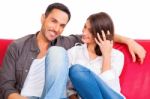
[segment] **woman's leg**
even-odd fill
[[[48,51],[47,56],[46,54],[45,65],[45,84],[43,92],[41,99],[59,99],[67,97],[65,96],[66,86],[68,74],[68,65],[69,65],[67,53],[65,49],[61,47],[58,47],[54,46],[56,47],[51,47]]]
[[[71,82],[72,80],[73,85],[79,94],[83,99],[123,99],[123,97],[119,95],[119,94],[114,91],[104,83],[101,79],[88,69],[82,66],[77,64],[78,65],[73,65],[69,70],[69,75]]]
[[[39,99],[39,97],[31,96],[32,97],[27,97],[27,99]]]

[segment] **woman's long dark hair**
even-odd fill
[[[114,25],[112,20],[108,14],[104,12],[100,12],[100,13],[93,14],[89,16],[87,20],[89,20],[91,27],[91,31],[90,31],[95,39],[96,37],[97,39],[97,33],[99,33],[101,38],[102,38],[102,32],[101,31],[103,30],[106,36],[106,39],[109,40],[113,40],[114,38]],[[96,54],[96,55],[101,56],[102,54],[98,45],[96,44],[95,50]],[[110,33],[110,35],[107,35],[107,31],[111,32]]]

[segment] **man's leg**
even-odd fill
[[[69,65],[67,53],[65,49],[61,47],[58,47],[54,46],[56,47],[51,47],[48,51],[47,56],[46,54],[45,65],[45,84],[43,92],[41,99],[59,99],[64,98],[64,95],[66,90],[66,86],[68,74],[68,65]]]
[[[73,84],[73,85],[79,94],[83,99],[123,99],[123,97],[119,95],[119,94],[114,91],[109,87],[96,75],[88,69],[80,65],[73,65],[69,70],[69,76]]]

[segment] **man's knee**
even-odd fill
[[[64,70],[65,70],[69,71],[67,70],[69,65],[69,61],[68,57],[67,52],[64,48],[56,46],[52,46],[54,47],[50,47],[48,50],[48,54],[47,52],[45,63],[47,71],[48,70],[54,69],[53,70],[53,71],[58,72]]]
[[[67,51],[62,47],[57,46],[53,46],[49,48],[46,56],[46,61],[57,62],[61,64],[63,62],[68,62],[68,58]]]
[[[53,46],[49,48],[47,53],[47,57],[49,55],[56,55],[54,54],[61,55],[66,54],[68,52],[62,47],[57,46]]]

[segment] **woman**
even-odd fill
[[[120,88],[119,77],[121,73],[123,66],[124,62],[124,58],[123,54],[119,51],[115,49],[111,48],[113,47],[114,30],[114,26],[112,21],[109,15],[103,12],[93,14],[89,16],[87,20],[83,29],[82,40],[84,44],[79,44],[68,50],[68,54],[70,63],[69,75],[71,82],[69,80],[68,85],[68,95],[70,99],[78,99],[76,92],[83,99],[122,99],[126,98],[120,93]]]

